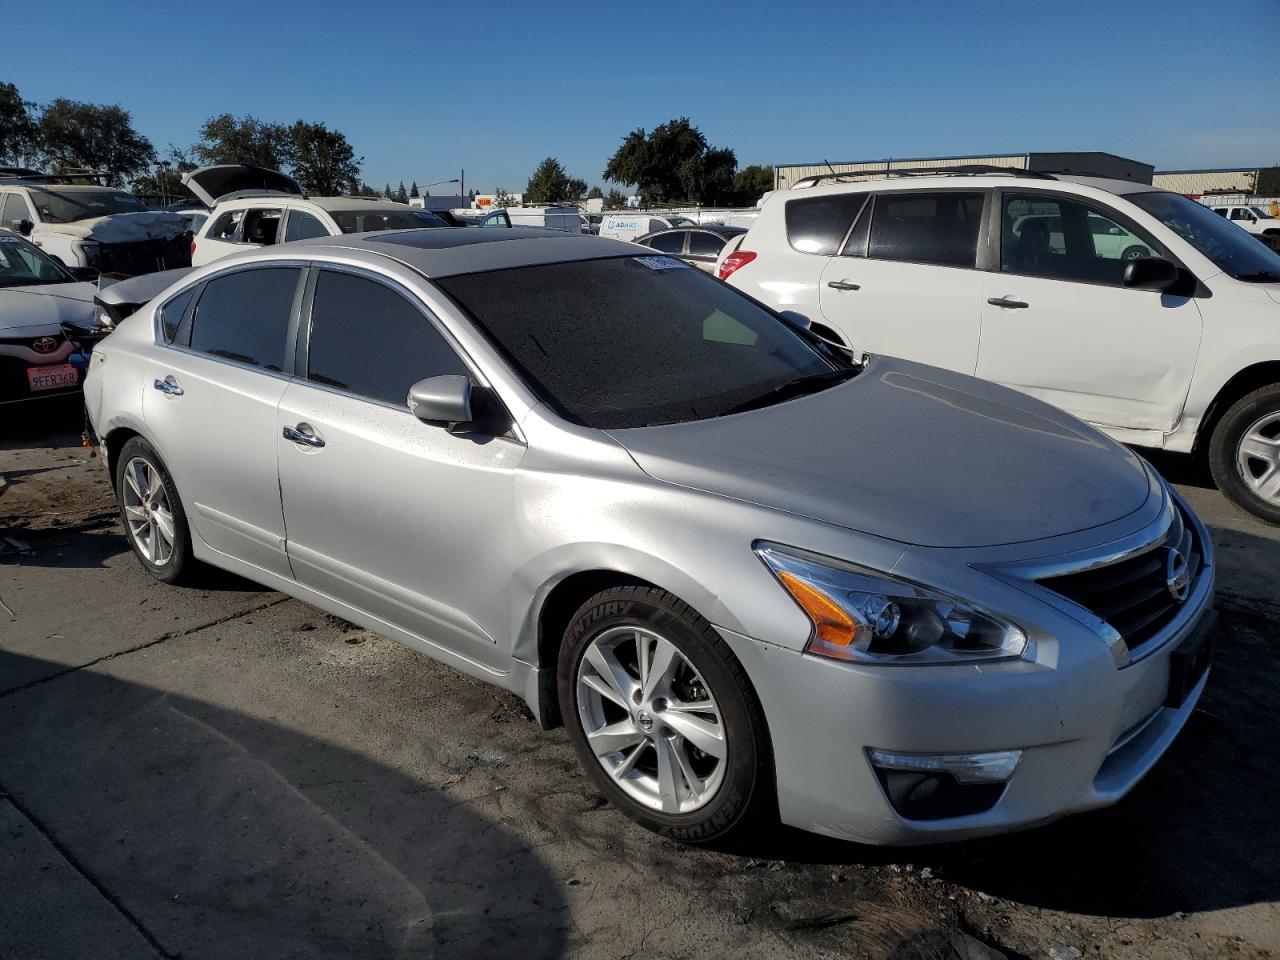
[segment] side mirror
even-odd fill
[[[23,236],[29,236],[32,232],[34,228],[33,222],[29,219],[24,218],[14,222],[15,229]]]
[[[97,282],[100,278],[100,272],[97,268],[87,266],[83,267],[78,266],[67,268],[69,273],[77,280],[87,282]]]
[[[410,410],[417,418],[427,423],[444,424],[452,432],[458,425],[471,423],[473,419],[471,401],[471,384],[469,378],[459,375],[442,375],[419,380],[411,386],[408,393],[407,402]]]
[[[790,325],[802,331],[806,331],[810,329],[811,325],[811,321],[808,317],[793,311],[780,311],[779,316]]]
[[[1163,292],[1177,285],[1182,277],[1178,268],[1168,260],[1152,257],[1143,257],[1128,262],[1124,269],[1123,286],[1135,289]]]

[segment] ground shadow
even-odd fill
[[[560,886],[540,858],[505,828],[446,796],[437,786],[266,718],[269,708],[239,712],[91,671],[81,671],[0,699],[0,723],[7,745],[0,753],[0,803],[5,794],[102,889],[126,906],[169,956],[305,957],[556,957],[564,954],[567,911]],[[0,674],[39,671],[51,665],[0,651]],[[5,942],[40,942],[41,931],[23,930],[21,922],[0,932],[0,954],[8,955]],[[35,871],[42,865],[0,858],[0,873]],[[86,943],[69,955],[90,956],[95,945]]]
[[[1145,448],[1135,448],[1138,453],[1150,462],[1160,475],[1171,483],[1205,489],[1217,489],[1205,456],[1195,454],[1182,454],[1164,450]]]

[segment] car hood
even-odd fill
[[[296,180],[281,172],[250,165],[224,164],[204,167],[182,174],[181,181],[202,203],[211,208],[221,199],[229,198],[236,194],[274,194],[302,196],[304,192],[301,186]]]
[[[1280,284],[1265,284],[1264,288],[1268,296],[1275,302],[1280,303]]]
[[[182,217],[168,211],[140,211],[135,213],[124,213],[65,223],[44,223],[39,226],[39,231],[63,234],[108,244],[126,243],[157,239],[173,239],[186,231],[186,224]]]
[[[94,296],[97,292],[97,285],[86,282],[20,287],[0,287],[0,331],[7,335],[12,331],[30,327],[58,326],[63,322],[83,327],[91,322],[95,313]]]
[[[1022,542],[1070,533],[1115,521],[1141,508],[1150,492],[1146,468],[1135,454],[1069,415],[1020,393],[972,378],[900,360],[874,357],[858,377],[824,391],[750,412],[683,424],[610,431],[647,473],[659,480],[769,507],[908,544],[941,547],[973,547]]]

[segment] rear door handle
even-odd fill
[[[170,396],[181,396],[185,393],[172,375],[168,375],[161,379],[155,379],[153,384],[154,388]]]
[[[988,298],[987,303],[994,306],[1010,309],[1019,309],[1028,308],[1029,304],[1026,302],[1014,299],[1001,297]]]
[[[321,448],[325,446],[325,442],[307,423],[298,423],[296,427],[284,426],[282,433],[283,437],[291,442],[316,448]]]
[[[856,291],[860,289],[860,285],[847,280],[835,280],[826,282],[829,288],[844,291]]]

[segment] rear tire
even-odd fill
[[[688,843],[718,841],[765,817],[776,802],[771,749],[763,711],[746,672],[713,627],[686,604],[658,587],[628,586],[603,591],[590,598],[575,614],[558,653],[557,678],[559,702],[570,740],[587,775],[611,803],[636,822],[665,837]]]
[[[1234,505],[1265,523],[1280,526],[1280,384],[1272,384],[1253,391],[1231,406],[1217,423],[1210,440],[1208,459],[1216,485]]]
[[[191,552],[191,538],[184,510],[171,476],[152,446],[136,435],[123,444],[116,466],[116,493],[126,534],[137,558],[153,577],[167,583],[178,583],[190,577],[196,562]]]

